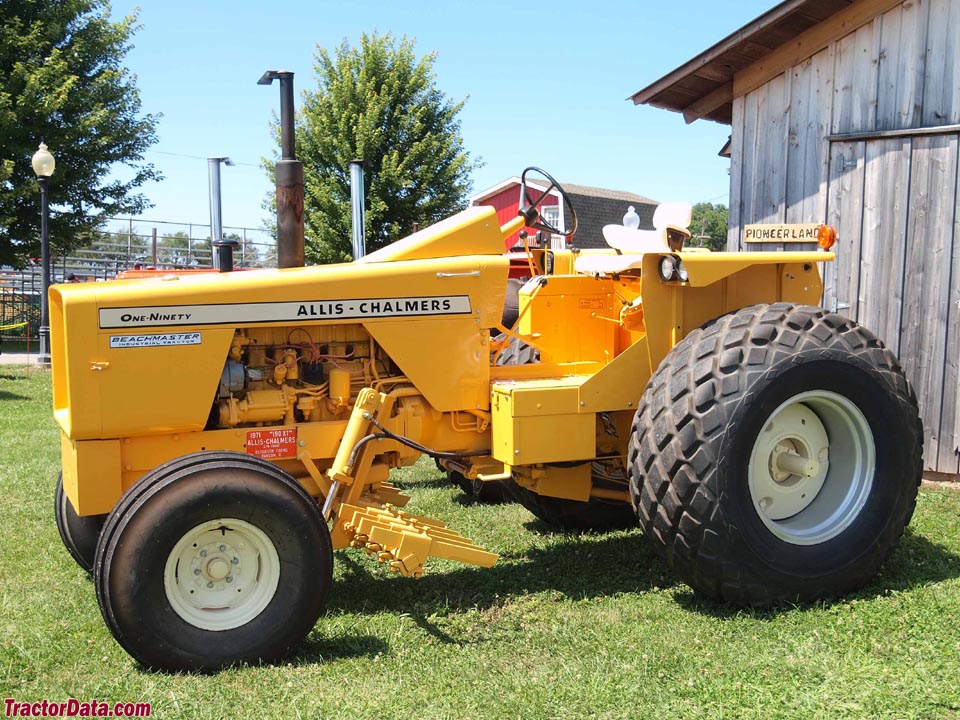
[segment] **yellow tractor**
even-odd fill
[[[575,530],[639,524],[661,559],[700,594],[739,605],[766,605],[843,594],[866,583],[893,549],[912,515],[921,471],[921,429],[915,398],[893,353],[857,323],[817,307],[823,289],[817,263],[833,259],[832,252],[714,253],[682,249],[687,230],[667,223],[654,231],[612,228],[610,252],[542,251],[553,273],[537,274],[520,288],[516,323],[501,324],[509,265],[503,241],[524,225],[555,232],[538,213],[541,202],[525,184],[519,215],[501,228],[491,207],[473,207],[349,264],[201,274],[53,287],[50,292],[55,418],[61,430],[62,475],[55,515],[66,547],[93,576],[104,619],[119,643],[145,666],[175,670],[206,670],[282,656],[301,641],[316,623],[333,580],[333,549],[357,547],[406,576],[420,577],[430,556],[490,567],[497,558],[439,522],[404,511],[408,497],[390,482],[390,472],[425,455],[474,483],[505,482],[528,509],[548,523]]]

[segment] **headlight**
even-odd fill
[[[676,280],[683,282],[687,282],[690,278],[688,272],[680,258],[673,256],[664,256],[660,258],[658,267],[659,275],[664,282],[668,282]]]
[[[664,282],[668,282],[674,279],[676,273],[678,260],[672,256],[664,256],[660,258],[659,267],[659,275]]]

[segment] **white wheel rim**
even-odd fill
[[[873,434],[863,413],[847,398],[834,392],[819,390],[798,394],[782,404],[768,417],[754,442],[748,466],[748,485],[754,508],[765,526],[780,539],[795,545],[812,545],[824,542],[840,534],[858,517],[873,487],[876,455]]]
[[[168,556],[164,572],[164,588],[171,607],[183,620],[200,629],[215,631],[229,630],[244,625],[258,616],[268,605],[276,592],[280,575],[280,561],[274,544],[260,529],[245,521],[233,518],[221,518],[202,523],[184,534]]]

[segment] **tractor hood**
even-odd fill
[[[55,416],[68,439],[117,437],[120,430],[111,420],[115,408],[124,407],[126,432],[133,428],[178,432],[203,428],[235,331],[256,326],[289,327],[361,323],[387,351],[402,346],[402,351],[391,352],[408,376],[424,373],[423,387],[437,386],[428,399],[440,410],[446,405],[475,407],[487,402],[485,353],[478,352],[488,330],[500,322],[509,261],[501,255],[501,235],[493,208],[473,208],[369,256],[361,263],[227,273],[173,274],[146,279],[52,286],[50,291],[51,333]],[[452,388],[437,385],[444,375],[436,351],[439,333],[444,343],[478,357],[475,382]],[[143,416],[138,422],[130,422],[131,411]],[[464,356],[451,351],[450,363]]]

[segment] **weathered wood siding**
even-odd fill
[[[740,229],[749,223],[828,222],[838,227],[837,262],[825,266],[825,307],[836,308],[875,331],[899,356],[919,396],[926,437],[926,468],[949,473],[960,473],[960,185],[960,134],[924,130],[960,123],[960,2],[956,0],[910,0],[877,17],[753,91],[733,100],[733,117],[729,248],[782,250],[782,244],[743,245]],[[836,136],[894,130],[916,130],[910,136],[845,140]]]

